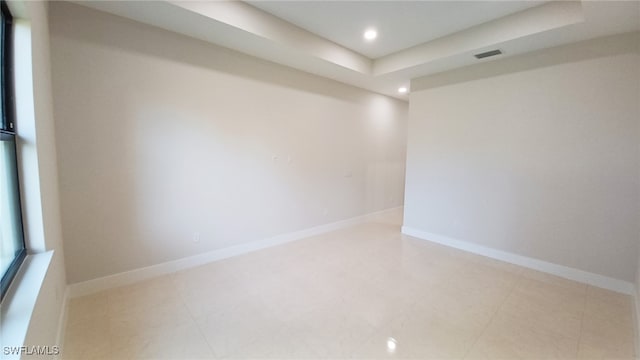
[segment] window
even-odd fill
[[[15,119],[12,59],[13,20],[6,4],[3,0],[1,5],[0,50],[0,72],[1,94],[0,119],[0,252],[1,298],[3,298],[18,269],[26,255],[23,231],[17,166],[16,147]]]

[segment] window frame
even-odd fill
[[[13,77],[13,17],[5,1],[0,1],[0,10],[2,13],[2,22],[0,25],[0,35],[2,38],[2,45],[0,49],[0,59],[2,75],[2,81],[1,86],[3,87],[1,103],[2,109],[2,119],[0,119],[0,138],[4,140],[13,140],[15,148],[14,153],[16,157],[16,167],[14,170],[17,181],[15,191],[17,191],[16,197],[19,204],[18,214],[16,214],[20,229],[22,248],[16,255],[10,265],[2,276],[0,283],[0,302],[4,299],[7,292],[20,267],[24,261],[27,253],[24,232],[24,227],[22,213],[22,205],[20,187],[20,180],[17,157],[17,141],[15,121],[15,91]]]

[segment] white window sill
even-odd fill
[[[0,306],[0,332],[2,340],[0,355],[1,359],[19,359],[21,354],[7,354],[7,347],[19,347],[23,345],[25,340],[33,312],[53,255],[53,251],[48,251],[42,253],[27,255],[25,259]]]

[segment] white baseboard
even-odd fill
[[[402,233],[410,236],[466,251],[532,269],[598,287],[630,295],[635,295],[635,285],[629,282],[556,264],[524,256],[455,239],[444,236],[423,231],[409,227],[403,226]]]
[[[59,346],[59,354],[56,358],[61,360],[62,356],[65,336],[66,334],[66,328],[68,317],[68,310],[70,289],[67,285],[63,296],[62,307],[59,317],[58,322],[58,326],[56,338],[56,345]]]
[[[355,225],[375,220],[379,217],[401,210],[402,206],[388,209],[340,221],[322,225],[299,231],[280,235],[248,243],[216,250],[193,256],[120,273],[69,285],[69,296],[73,298],[98,292],[104,290],[129,284],[190,268],[216,261],[279,245]]]

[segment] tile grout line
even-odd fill
[[[107,322],[109,338],[109,356],[113,353],[115,345],[111,328],[111,315],[112,317],[111,310],[111,300],[110,291],[106,291],[105,293],[107,312]]]
[[[480,333],[466,351],[462,359],[466,359],[473,348],[479,340],[485,333],[489,327],[494,321],[495,318],[514,291],[520,280],[521,282],[523,269],[519,269],[518,276],[511,287],[508,293],[500,304],[494,312],[490,319]]]
[[[214,358],[219,358],[211,345],[208,340],[200,326],[196,320],[195,317],[186,302],[183,293],[182,288],[178,293],[181,302],[187,311],[191,320],[192,320],[201,337],[203,338],[209,349]],[[174,284],[177,288],[177,280],[176,276],[173,276]]]
[[[578,334],[578,337],[576,345],[576,358],[579,354],[580,348],[580,344],[582,339],[583,329],[584,319],[586,311],[586,307],[587,299],[589,295],[589,291],[590,285],[587,285],[585,291],[580,321],[580,330]]]

